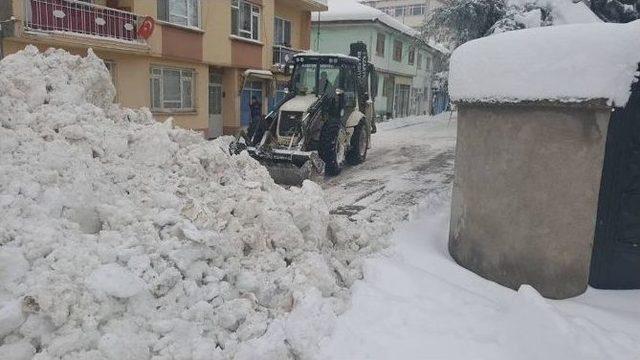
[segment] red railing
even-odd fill
[[[137,35],[137,28],[138,16],[132,13],[91,4],[74,0],[25,0],[27,13],[26,28],[34,30],[67,32],[112,39],[136,42],[143,42]]]

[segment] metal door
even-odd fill
[[[223,133],[223,110],[222,101],[223,97],[222,76],[217,73],[210,73],[209,90],[209,137],[213,138],[221,136]]]
[[[609,127],[603,173],[599,200],[597,222],[590,276],[590,285],[597,288],[610,289],[640,289],[640,86],[636,83],[626,108],[613,111]]]
[[[246,127],[250,126],[251,120],[251,110],[250,108],[251,100],[254,96],[261,104],[263,99],[262,94],[262,82],[258,81],[248,81],[242,91],[241,96],[241,126]]]

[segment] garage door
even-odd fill
[[[590,283],[593,287],[607,289],[640,289],[640,85],[636,83],[630,100],[625,109],[617,110],[612,114],[607,141],[602,183],[600,192],[594,249],[591,266]]]

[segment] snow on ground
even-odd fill
[[[390,247],[370,257],[364,264],[364,279],[354,283],[350,309],[339,318],[331,337],[322,340],[320,359],[369,359],[508,360],[639,359],[640,352],[640,291],[605,291],[590,289],[583,295],[569,300],[555,301],[543,299],[532,287],[524,286],[517,292],[484,279],[457,265],[447,251],[450,204],[450,189],[453,170],[453,150],[455,146],[456,115],[442,114],[432,118],[412,118],[393,120],[381,125],[366,163],[332,180],[333,188],[324,185],[334,209],[352,209],[356,213],[345,215],[353,221],[387,222],[399,227],[389,238]],[[410,222],[398,223],[398,219],[410,217]],[[404,145],[413,151],[401,150]]]
[[[341,316],[332,337],[323,341],[321,358],[334,359],[481,359],[492,360],[529,359],[534,360],[603,359],[630,360],[640,358],[640,291],[599,291],[591,288],[583,295],[569,300],[555,301],[543,299],[532,287],[524,286],[517,292],[481,278],[457,265],[448,254],[447,247],[449,220],[449,192],[431,194],[418,215],[396,232],[391,239],[394,246],[366,261],[364,280],[356,282],[353,288],[351,309]]]
[[[624,106],[630,95],[630,86],[635,79],[640,61],[640,20],[626,24],[599,23],[553,26],[512,31],[482,38],[465,43],[454,51],[450,64],[449,90],[454,101],[509,102],[550,100],[548,101],[577,102],[598,99],[608,100],[619,106]]]
[[[331,216],[321,188],[312,182],[287,190],[275,184],[265,169],[247,155],[229,156],[227,139],[206,142],[199,133],[173,128],[170,122],[156,123],[147,109],[129,110],[111,104],[115,92],[104,64],[91,51],[85,59],[57,49],[41,53],[31,45],[25,50],[0,61],[0,281],[0,359],[250,359],[307,359],[317,354],[317,339],[329,334],[336,316],[346,308],[350,284],[361,276],[358,258],[379,248],[365,227],[354,228],[346,218]]]

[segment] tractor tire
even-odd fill
[[[369,136],[367,127],[365,121],[361,121],[354,129],[354,132],[351,137],[351,146],[349,151],[347,154],[347,159],[350,165],[357,165],[363,163],[366,159],[367,153],[369,146]]]
[[[319,144],[319,154],[321,158],[325,163],[325,174],[332,176],[338,175],[343,169],[345,161],[345,153],[344,144],[340,144],[339,138],[344,129],[339,119],[340,118],[332,118],[324,124],[321,130]]]

